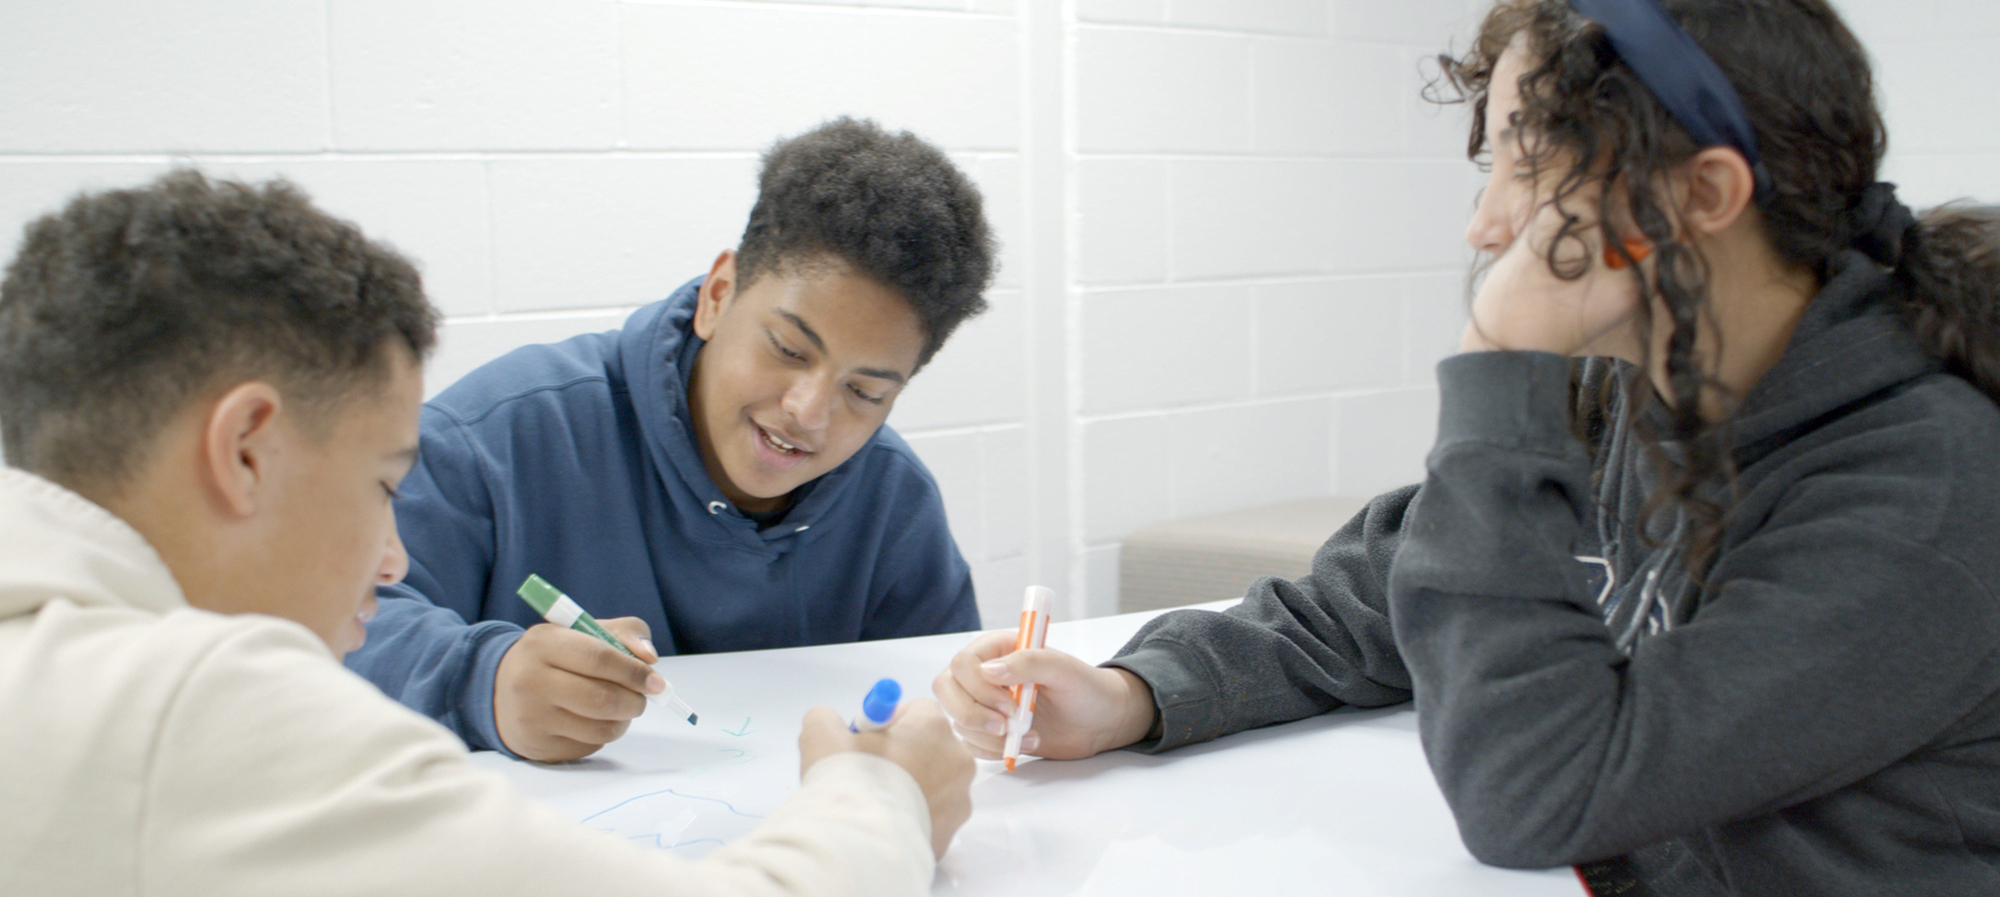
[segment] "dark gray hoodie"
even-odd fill
[[[1242,605],[1225,614],[1177,613],[1156,620],[1112,661],[1149,681],[1162,715],[1162,737],[1140,746],[1154,751],[1347,705],[1374,706],[1415,698],[1425,750],[1471,852],[1506,867],[1554,866],[1629,854],[1659,894],[2000,894],[2000,461],[2000,408],[1923,352],[1891,305],[1887,277],[1861,254],[1848,252],[1797,328],[1786,354],[1746,397],[1732,429],[1738,498],[1702,585],[1684,576],[1679,554],[1640,537],[1636,520],[1650,482],[1642,452],[1622,437],[1625,400],[1614,393],[1607,426],[1588,445],[1574,436],[1572,399],[1621,374],[1616,365],[1534,353],[1467,353],[1440,364],[1441,424],[1425,484],[1380,497],[1322,547],[1306,579],[1258,581]]]

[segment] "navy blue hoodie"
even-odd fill
[[[404,582],[379,589],[380,611],[368,628],[368,643],[346,663],[401,702],[446,724],[474,748],[502,749],[493,718],[493,683],[500,658],[537,616],[514,591],[531,572],[541,574],[599,618],[644,618],[661,655],[770,648],[963,631],[979,625],[969,568],[954,545],[935,481],[907,444],[885,425],[845,463],[801,487],[781,521],[762,529],[729,502],[707,473],[689,420],[686,384],[703,341],[691,331],[699,279],[633,314],[622,329],[520,348],[474,371],[427,403],[421,415],[421,457],[399,490],[395,511],[411,564]]]

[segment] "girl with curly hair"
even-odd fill
[[[1876,176],[1886,142],[1864,51],[1825,0],[1503,0],[1492,9],[1468,54],[1444,60],[1443,88],[1475,110],[1468,150],[1491,173],[1466,238],[1483,256],[1462,352],[1440,363],[1441,424],[1423,484],[1380,497],[1329,541],[1301,581],[1261,580],[1227,613],[1181,612],[1158,618],[1101,669],[1047,650],[1012,653],[999,637],[973,642],[939,679],[937,691],[973,749],[990,754],[1007,684],[1040,682],[1031,752],[1065,758],[1128,745],[1154,751],[1333,709],[1415,700],[1424,749],[1471,852],[1488,863],[1526,868],[1577,864],[1605,894],[2000,894],[2000,407],[2000,219],[1982,208],[1946,207],[1918,218]]]

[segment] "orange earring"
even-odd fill
[[[1604,251],[1604,262],[1611,270],[1623,270],[1627,265],[1626,258],[1627,254],[1634,261],[1642,261],[1650,255],[1651,245],[1636,237],[1627,237],[1622,244],[1624,254],[1619,253],[1616,247],[1607,246]]]

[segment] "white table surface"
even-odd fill
[[[995,762],[981,761],[973,789],[974,812],[942,861],[933,892],[939,895],[1148,895],[1202,894],[1475,895],[1582,895],[1570,869],[1521,872],[1483,866],[1467,855],[1421,753],[1412,710],[1405,708],[1337,713],[1231,736],[1159,755],[1117,751],[1080,761],[1025,760],[1009,775]],[[798,724],[807,707],[825,703],[850,716],[877,677],[896,677],[910,695],[929,695],[931,681],[970,636],[959,634],[851,644],[664,658],[657,667],[701,716],[693,728],[660,705],[635,722],[627,736],[586,761],[554,765],[517,762],[486,751],[474,762],[499,771],[525,791],[597,828],[692,857],[746,831],[796,789]],[[1053,623],[1047,644],[1094,662],[1109,658],[1153,612]]]

